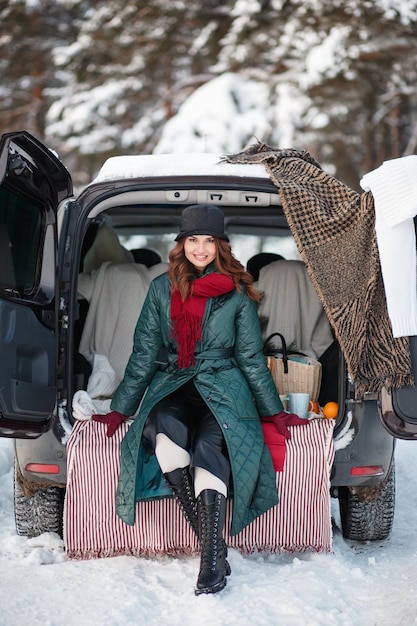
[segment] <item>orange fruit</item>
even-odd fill
[[[310,410],[315,413],[318,414],[320,413],[320,410],[319,405],[317,401],[311,401],[311,408]]]
[[[338,415],[338,403],[333,401],[330,401],[325,404],[323,408],[323,415],[328,419],[335,419]]]

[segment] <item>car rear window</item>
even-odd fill
[[[27,296],[34,290],[36,283],[36,275],[42,228],[42,214],[36,205],[17,195],[4,187],[0,187],[0,289],[7,290],[21,296]]]

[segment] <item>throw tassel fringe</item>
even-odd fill
[[[178,345],[178,366],[180,369],[190,367],[195,364],[195,360],[194,353],[196,342],[201,339],[202,325],[202,320],[197,316],[187,311],[184,311],[179,318],[175,319],[173,325],[174,337],[176,338]],[[185,328],[187,332],[183,332]]]

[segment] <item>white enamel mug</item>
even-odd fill
[[[307,419],[309,410],[312,405],[310,402],[310,395],[307,393],[288,393],[290,413],[294,413],[303,419]]]

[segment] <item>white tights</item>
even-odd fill
[[[190,465],[191,459],[190,454],[171,440],[164,433],[157,433],[156,438],[155,454],[163,474],[167,473]],[[225,483],[213,474],[204,468],[196,467],[194,470],[194,488],[196,498],[204,489],[212,489],[221,493],[227,498],[227,487]]]

